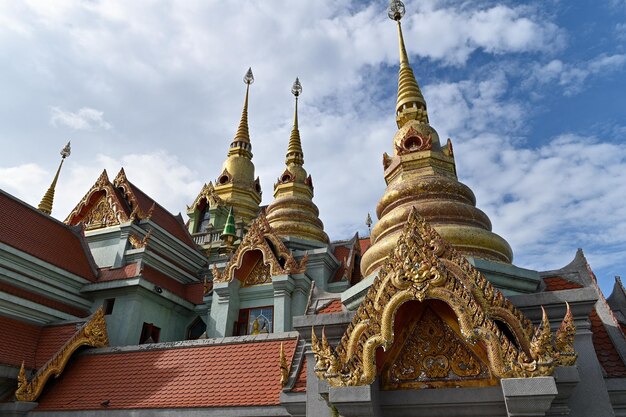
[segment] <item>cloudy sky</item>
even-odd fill
[[[312,174],[321,217],[332,239],[348,238],[357,230],[366,235],[365,219],[384,191],[381,154],[392,150],[398,54],[395,24],[386,17],[386,1],[341,0],[193,1],[53,1],[0,1],[0,187],[36,206],[52,179],[62,146],[71,139],[73,148],[58,185],[53,216],[63,220],[105,168],[113,177],[122,165],[132,181],[174,213],[185,211],[205,182],[216,179],[237,126],[245,91],[242,76],[251,65],[257,81],[251,86],[250,127],[255,163],[264,193],[263,204],[271,203],[273,183],[284,167],[284,155],[292,123],[293,99],[289,90],[296,75],[303,83],[300,124],[307,170]],[[516,265],[543,270],[560,268],[572,259],[578,246],[583,248],[605,291],[611,288],[613,276],[626,273],[626,0],[592,2],[555,0],[507,1],[406,0],[405,37],[411,62],[428,104],[431,122],[443,139],[450,137],[454,143],[459,178],[476,192],[479,207],[491,217],[495,230],[512,244]]]

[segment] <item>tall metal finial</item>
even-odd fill
[[[52,211],[54,197],[56,184],[64,161],[71,153],[71,148],[69,141],[61,151],[60,154],[62,158],[61,162],[57,170],[53,180],[50,186],[42,198],[38,206],[39,210],[44,213],[50,215]]]
[[[61,151],[60,153],[63,159],[67,158],[71,153],[71,143],[69,140],[68,142],[65,146]]]
[[[366,220],[365,224],[367,225],[369,233],[371,234],[371,228],[372,222],[373,224],[369,211],[366,218]]]
[[[302,92],[302,87],[298,77],[297,77],[293,84],[291,91],[294,96],[296,96],[296,99]]]
[[[405,12],[405,7],[403,2],[399,0],[391,0],[389,4],[388,11],[388,17],[393,20],[398,21],[404,16]]]
[[[294,164],[302,166],[304,162],[304,159],[299,132],[298,121],[298,100],[299,96],[302,92],[302,85],[297,77],[292,86],[291,91],[295,98],[294,123],[289,142],[286,158],[286,165],[288,166]]]
[[[247,71],[243,79],[244,83],[248,85],[252,84],[254,81],[254,77],[251,68],[251,66]]]

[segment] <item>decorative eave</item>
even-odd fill
[[[19,401],[26,401],[33,402],[37,400],[49,378],[53,375],[57,377],[62,373],[67,363],[74,352],[82,346],[99,347],[104,347],[108,346],[108,337],[104,315],[104,311],[101,306],[91,317],[61,348],[35,375],[30,381],[27,380],[23,362],[18,377],[18,385],[15,394],[15,398]]]
[[[263,256],[263,263],[269,266],[271,276],[305,273],[308,257],[306,254],[300,261],[296,261],[292,254],[279,237],[274,234],[264,214],[262,212],[253,223],[229,262],[221,273],[214,264],[212,270],[214,283],[229,282],[234,279],[234,273],[242,264],[244,256],[248,251],[255,250],[261,251]],[[281,266],[279,259],[284,260],[284,266]],[[268,242],[269,241],[273,245],[274,251]]]
[[[106,170],[104,170],[96,182],[77,205],[70,213],[67,217],[64,222],[69,225],[76,225],[82,221],[85,214],[86,214],[85,209],[95,202],[93,200],[95,195],[100,192],[104,191],[106,199],[115,217],[115,224],[125,223],[129,221],[130,217],[124,209],[125,205],[118,197],[113,185],[109,180]]]
[[[195,210],[199,206],[202,201],[206,201],[210,207],[220,207],[226,205],[225,201],[216,194],[215,189],[212,182],[208,182],[210,183],[204,185],[199,194],[194,201],[191,206],[188,206],[188,210]]]
[[[572,314],[568,312],[554,341],[545,312],[541,326],[536,327],[497,290],[463,256],[444,241],[413,208],[395,250],[380,270],[351,323],[346,330],[338,347],[334,350],[329,344],[323,331],[321,344],[313,330],[312,347],[316,360],[316,374],[333,386],[350,386],[371,384],[376,376],[376,351],[380,347],[389,352],[394,342],[394,322],[400,305],[410,301],[440,300],[447,304],[456,315],[463,341],[471,346],[481,343],[486,350],[489,370],[495,378],[516,377],[529,377],[551,375],[555,367],[573,365],[576,359],[573,345],[575,330]],[[515,339],[514,343],[498,327],[496,320],[506,324]]]
[[[114,186],[122,191],[131,208],[130,220],[141,219],[150,219],[155,208],[154,202],[148,211],[149,212],[144,212],[141,208],[132,187],[127,178],[124,170],[122,167],[113,182]]]

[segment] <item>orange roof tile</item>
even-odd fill
[[[63,346],[78,330],[77,323],[70,323],[66,324],[45,326],[41,331],[35,354],[35,367],[39,368],[45,364],[54,354],[60,350]],[[81,321],[78,325],[82,325]]]
[[[319,314],[327,314],[332,313],[343,312],[343,305],[340,299],[334,299],[328,304],[324,306],[317,310],[318,315]]]
[[[549,277],[542,279],[546,285],[546,291],[556,291],[582,288],[582,285],[575,282],[572,282],[560,277]]]
[[[0,189],[0,216],[3,220],[0,224],[0,242],[36,257],[44,261],[91,281],[96,280],[95,265],[84,239],[79,232],[15,198]]]
[[[186,408],[278,405],[281,390],[279,356],[281,341],[285,346],[285,353],[289,356],[293,355],[297,342],[296,338],[284,340],[272,340],[227,344],[195,344],[191,346],[165,349],[143,350],[128,352],[96,352],[79,355],[72,360],[64,372],[54,384],[49,385],[40,398],[37,410],[80,410],[103,409],[102,402],[108,401],[107,409]]]
[[[34,358],[34,354],[41,331],[41,327],[20,321],[4,316],[0,316],[0,333],[2,340],[0,344],[0,364],[19,367],[23,360],[26,367],[31,369],[35,367]]]
[[[122,279],[126,279],[136,277],[139,273],[139,263],[130,263],[118,268],[103,268],[99,270],[99,276],[98,281],[109,281]]]
[[[626,367],[618,353],[610,337],[603,324],[601,319],[594,308],[589,317],[592,328],[592,340],[599,361],[606,373],[608,377],[626,377]]]
[[[148,213],[153,205],[154,203],[154,210],[152,214],[151,220],[155,223],[187,245],[195,249],[196,246],[192,238],[181,219],[179,219],[157,203],[140,189],[129,181],[127,181],[141,209],[144,213]]]
[[[362,255],[368,250],[371,245],[371,242],[370,237],[364,237],[366,238],[361,238],[360,237],[359,242],[361,252],[361,256]]]
[[[307,362],[306,358],[303,358],[302,365],[299,371],[294,385],[291,391],[296,392],[306,392],[307,370]]]

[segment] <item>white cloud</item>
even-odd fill
[[[0,167],[0,188],[6,191],[32,205],[37,206],[41,198],[52,180],[52,176],[42,168],[36,164],[32,163],[29,163],[11,167]]]
[[[555,83],[563,88],[565,95],[573,95],[579,93],[585,88],[585,84],[590,77],[611,73],[623,68],[626,63],[626,54],[618,54],[610,55],[602,54],[588,61],[576,64],[565,63],[557,59],[551,61],[545,65],[536,64],[533,68],[532,72],[531,81],[541,84]]]
[[[104,112],[99,110],[87,107],[83,107],[76,112],[67,111],[55,106],[50,108],[51,115],[50,118],[50,122],[54,127],[62,126],[66,126],[76,130],[86,130],[91,131],[99,129],[108,130],[113,126],[108,122],[104,120],[103,116]]]

